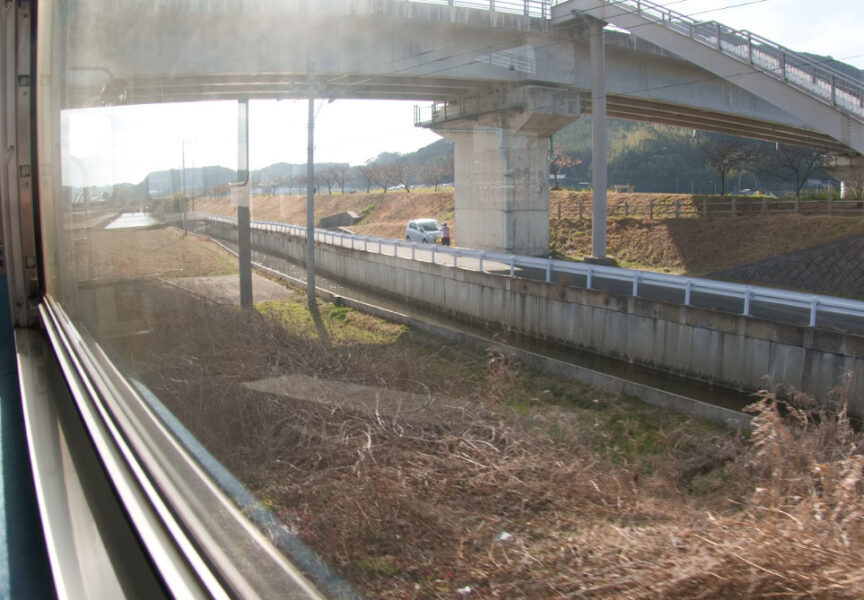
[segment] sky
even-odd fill
[[[236,102],[209,102],[198,103],[105,107],[64,112],[64,156],[73,157],[64,171],[64,183],[79,186],[141,181],[149,171],[208,165],[236,166]],[[795,50],[829,56],[864,69],[864,0],[671,0],[657,2],[699,20],[715,20],[737,29],[746,29]],[[415,102],[336,100],[332,102],[321,100],[315,102],[315,163],[338,162],[360,165],[384,152],[409,153],[441,138],[431,131],[413,126]],[[250,102],[250,160],[253,170],[278,162],[306,163],[307,139],[307,101],[265,100]]]

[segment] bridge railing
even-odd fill
[[[636,14],[759,69],[766,73],[831,105],[842,109],[860,119],[864,119],[864,84],[825,63],[820,63],[812,57],[789,49],[746,30],[736,30],[715,21],[701,22],[648,0],[617,0],[608,4],[624,13]],[[561,4],[567,0],[556,0],[555,4]]]
[[[315,240],[320,243],[418,260],[425,255],[432,263],[448,265],[457,268],[470,268],[482,272],[505,273],[511,277],[517,276],[517,271],[533,270],[548,283],[556,282],[587,289],[600,289],[599,281],[623,283],[632,297],[640,297],[640,291],[649,286],[674,292],[682,305],[691,306],[695,294],[707,294],[736,301],[742,315],[753,316],[752,307],[757,303],[777,308],[793,308],[804,314],[809,327],[815,327],[822,317],[842,316],[864,319],[864,302],[834,297],[691,277],[687,277],[576,262],[482,251],[358,235],[328,230],[315,229]],[[306,227],[266,221],[252,221],[252,228],[306,239]],[[232,226],[238,222],[234,217],[209,216],[207,220]],[[583,280],[584,285],[578,285],[573,280],[574,275]],[[470,259],[470,266],[462,259]],[[561,275],[569,276],[562,280]]]
[[[411,1],[427,4],[432,4],[459,7],[483,9],[511,14],[517,14],[546,19],[550,14],[550,7],[553,0],[413,0]]]

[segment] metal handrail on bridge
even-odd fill
[[[835,107],[842,109],[859,119],[864,121],[864,84],[844,73],[825,64],[814,63],[813,58],[775,43],[747,30],[735,30],[716,21],[699,22],[688,16],[669,9],[650,0],[606,0],[609,5],[621,10],[623,14],[636,14],[760,70]],[[555,4],[562,4],[568,0],[555,0]]]
[[[779,307],[795,308],[809,313],[809,327],[815,327],[819,316],[824,314],[843,315],[864,319],[864,302],[833,297],[691,277],[687,277],[547,258],[541,258],[426,244],[343,233],[330,230],[315,229],[315,240],[322,243],[356,249],[358,242],[363,251],[376,251],[383,256],[385,249],[392,249],[392,256],[399,256],[400,247],[411,251],[411,260],[418,260],[417,251],[430,253],[433,264],[437,255],[450,256],[452,268],[460,268],[460,258],[476,259],[478,272],[486,272],[483,265],[496,264],[504,267],[510,277],[516,277],[516,269],[531,269],[543,272],[546,283],[552,283],[555,274],[577,275],[585,278],[585,289],[595,289],[594,282],[598,279],[625,282],[632,297],[640,297],[640,287],[653,286],[679,292],[683,306],[692,306],[692,294],[703,293],[739,300],[742,307],[741,315],[753,316],[751,306],[757,302]],[[306,240],[306,227],[267,221],[252,221],[252,228],[264,231],[279,232]],[[235,226],[237,218],[208,215],[205,220]],[[463,260],[461,268],[466,268]]]
[[[491,11],[512,14],[517,14],[545,19],[549,18],[552,0],[411,0],[419,3],[479,9],[487,9]]]

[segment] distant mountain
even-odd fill
[[[299,175],[306,174],[306,164],[292,164],[280,162],[268,166],[258,170],[253,171],[252,175],[253,183],[274,183],[286,180]]]
[[[206,166],[193,168],[164,170],[149,173],[141,183],[153,198],[163,197],[180,192],[185,188],[188,193],[199,192],[237,180],[236,171],[220,166]]]
[[[454,152],[453,143],[443,138],[419,149],[415,152],[409,155],[411,162],[418,164],[422,164],[431,162],[441,157],[452,156]]]

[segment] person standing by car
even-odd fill
[[[446,221],[441,228],[441,242],[443,246],[450,246],[450,229]]]

